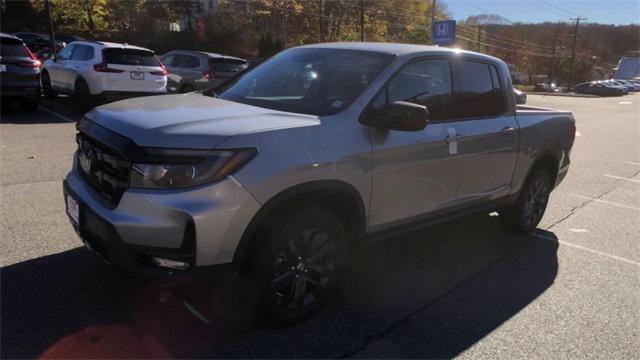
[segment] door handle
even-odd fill
[[[501,133],[501,134],[506,135],[507,135],[514,132],[515,130],[515,128],[507,126],[507,127],[502,128]]]

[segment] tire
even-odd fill
[[[23,100],[23,101],[21,104],[22,109],[28,112],[34,112],[38,109],[39,103],[39,101],[27,100]]]
[[[274,229],[270,231],[265,243],[257,254],[255,273],[261,310],[272,321],[278,324],[290,324],[302,321],[314,315],[323,305],[335,286],[345,264],[347,249],[344,227],[332,212],[322,209],[308,209],[295,212],[279,221],[272,221]]]
[[[186,93],[194,91],[194,89],[191,85],[187,84],[184,84],[179,90],[180,93]]]
[[[41,81],[42,93],[45,99],[52,100],[56,98],[57,97],[57,93],[53,90],[51,83],[50,77],[47,71],[43,71],[41,75]]]
[[[74,89],[72,96],[73,105],[74,109],[80,112],[84,112],[88,110],[94,106],[94,100],[91,95],[89,89],[88,85],[84,79],[78,79],[75,84]]]
[[[552,186],[550,173],[542,169],[536,169],[531,174],[524,185],[518,198],[514,205],[499,211],[501,221],[504,227],[510,232],[520,234],[525,234],[534,231],[544,215],[547,205]]]

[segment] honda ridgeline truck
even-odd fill
[[[367,240],[479,211],[498,211],[507,230],[518,233],[532,232],[543,216],[550,192],[567,174],[576,125],[570,112],[517,105],[507,67],[503,61],[483,54],[438,47],[385,43],[339,43],[312,45],[289,49],[212,90],[132,99],[93,108],[77,123],[77,149],[72,169],[63,183],[68,215],[84,244],[109,262],[134,271],[165,271],[176,274],[218,267],[233,268],[256,282],[263,308],[277,322],[293,322],[310,316],[324,303],[350,253]]]

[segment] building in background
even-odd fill
[[[640,78],[640,51],[631,51],[622,56],[618,63],[617,67],[614,70],[614,79],[629,79]]]

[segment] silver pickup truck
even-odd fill
[[[68,216],[86,246],[111,263],[136,271],[190,273],[222,266],[251,278],[257,284],[263,309],[277,322],[293,322],[310,316],[325,302],[348,256],[363,242],[478,211],[498,211],[507,231],[522,233],[533,231],[543,216],[551,190],[566,176],[575,133],[575,122],[570,112],[517,106],[506,64],[499,59],[476,53],[445,48],[402,44],[362,43],[313,44],[288,50],[210,91],[132,99],[94,108],[77,125],[78,148],[72,169],[63,184]]]

